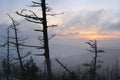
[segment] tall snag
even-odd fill
[[[87,49],[88,51],[94,54],[93,60],[91,60],[91,63],[89,63],[83,64],[88,67],[89,67],[90,71],[89,69],[90,76],[90,80],[96,80],[96,78],[97,72],[96,74],[97,69],[101,67],[101,65],[97,63],[101,63],[104,62],[100,60],[99,57],[98,53],[102,53],[105,51],[98,49],[97,40],[90,40],[89,42],[85,42],[90,46],[91,49]]]
[[[38,2],[32,1],[33,4],[29,7],[41,7],[41,17],[38,16],[35,12],[31,10],[27,10],[25,9],[20,12],[16,12],[17,14],[23,17],[28,21],[36,24],[41,24],[42,25],[42,29],[35,29],[35,31],[41,32],[43,36],[41,38],[41,35],[38,39],[44,44],[40,47],[43,47],[38,49],[43,49],[44,51],[44,53],[42,54],[37,54],[40,56],[44,56],[45,58],[46,63],[47,67],[47,78],[50,80],[51,80],[52,75],[52,71],[50,58],[49,49],[49,41],[48,43],[49,39],[50,39],[56,35],[53,35],[49,37],[48,36],[48,27],[54,27],[58,25],[52,25],[48,26],[47,23],[47,15],[52,16],[58,15],[59,14],[55,14],[52,10],[52,9],[47,6],[46,0],[40,0],[40,2]]]
[[[15,44],[14,44],[16,48],[16,51],[18,56],[18,60],[19,60],[22,72],[22,79],[25,80],[24,71],[24,67],[21,56],[20,51],[19,43],[20,44],[19,42],[17,30],[19,30],[15,27],[19,24],[16,24],[13,18],[8,14],[9,18],[11,19],[12,23],[11,29],[15,30],[14,31],[15,36],[14,40],[15,38]]]

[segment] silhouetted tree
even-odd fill
[[[22,72],[22,79],[25,80],[24,72],[24,68],[21,56],[20,51],[20,49],[19,44],[23,44],[18,41],[20,41],[18,37],[18,31],[17,33],[18,29],[15,27],[19,25],[20,24],[16,24],[14,19],[8,14],[8,15],[12,22],[11,29],[15,30],[14,31],[15,37],[11,37],[16,40],[14,41],[16,42],[13,42],[15,46],[17,53],[20,64]],[[11,43],[12,43],[12,42],[11,41]]]
[[[69,73],[70,79],[68,80],[77,80],[77,76],[73,73],[75,72],[70,71],[67,67],[68,66],[66,66],[56,58],[55,59],[57,62],[58,63],[62,66],[60,67],[62,67]],[[63,77],[65,74],[64,72],[64,74]]]
[[[55,36],[55,35],[50,36],[52,37],[48,37],[48,27],[54,27],[58,25],[52,25],[48,26],[47,23],[47,15],[54,16],[58,14],[55,14],[52,10],[52,9],[47,6],[46,0],[40,0],[40,2],[38,2],[32,1],[33,4],[29,7],[41,7],[41,11],[42,17],[39,17],[35,12],[31,10],[27,10],[25,9],[20,12],[16,12],[17,14],[24,17],[27,21],[38,24],[42,24],[42,28],[44,29],[40,30],[36,29],[35,31],[38,31],[42,33],[43,34],[42,38],[40,35],[39,39],[43,44],[41,48],[39,49],[44,49],[44,53],[42,54],[37,54],[40,56],[44,56],[46,61],[47,69],[47,78],[50,80],[51,80],[52,75],[52,71],[50,58],[49,49],[49,44],[48,40]],[[27,13],[25,15],[25,12],[29,12]]]
[[[72,72],[61,62],[56,58],[55,61],[56,59],[57,63],[59,63],[72,77]]]
[[[87,49],[88,51],[94,53],[94,56],[92,61],[90,62],[92,63],[88,63],[84,64],[84,65],[89,67],[89,71],[91,80],[96,80],[96,78],[97,72],[96,74],[97,69],[101,67],[102,66],[97,63],[102,63],[104,61],[99,60],[98,54],[101,53],[103,53],[105,51],[98,49],[97,40],[90,40],[89,42],[85,42],[90,46],[91,49]]]

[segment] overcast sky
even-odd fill
[[[48,3],[50,7],[52,7],[55,12],[58,13],[64,12],[64,14],[51,18],[52,17],[48,17],[48,24],[59,24],[58,27],[50,29],[49,30],[50,32],[48,33],[56,33],[56,34],[55,38],[50,41],[51,44],[57,44],[58,47],[60,43],[61,44],[66,45],[76,46],[80,47],[86,45],[84,42],[91,39],[98,39],[100,42],[102,47],[105,46],[113,46],[113,48],[119,46],[120,42],[120,5],[120,0],[47,0]],[[7,27],[11,22],[7,15],[5,14],[8,13],[12,15],[18,22],[21,22],[21,26],[20,28],[26,36],[30,36],[32,40],[30,41],[33,43],[37,42],[33,39],[33,38],[37,37],[36,33],[33,30],[33,29],[38,27],[38,25],[32,24],[29,23],[22,18],[15,14],[16,11],[20,11],[21,9],[28,8],[27,5],[30,5],[32,0],[1,0],[0,3],[0,16],[1,20],[0,21],[0,25],[1,31],[0,35],[4,35],[5,31],[4,27]],[[38,9],[34,11],[39,11]],[[40,0],[35,0],[38,1]]]

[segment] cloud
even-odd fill
[[[120,37],[120,31],[119,33],[120,27],[119,28],[120,24],[120,17],[118,13],[112,12],[108,10],[101,9],[99,10],[83,10],[79,11],[79,13],[72,14],[70,17],[68,14],[63,14],[63,16],[55,17],[59,19],[54,19],[48,20],[48,25],[54,24],[58,24],[60,25],[56,28],[50,28],[49,30],[51,34],[57,33],[56,34],[57,36],[55,37],[63,38],[80,39],[87,39],[93,37],[108,39],[114,38],[117,39],[115,38],[120,38],[119,35]],[[20,29],[23,33],[25,35],[26,33],[26,36],[31,36],[32,38],[36,36],[36,38],[39,34],[38,35],[35,31],[34,33],[34,29],[38,29],[39,27],[39,25],[35,25],[27,22],[24,20],[20,20],[21,26],[20,24]],[[3,25],[5,26],[8,24]],[[3,26],[2,23],[1,26]]]
[[[102,38],[102,35],[104,39],[119,38],[120,34],[119,29],[120,31],[120,17],[117,13],[109,11],[109,10],[100,9],[100,10],[84,11],[80,11],[77,15],[71,16],[73,17],[65,16],[65,17],[63,21],[65,21],[61,24],[65,26],[61,28],[60,27],[57,31],[56,29],[56,33],[60,35],[69,36],[74,38],[78,37],[77,36],[81,38],[85,38],[87,36],[92,36],[93,34],[98,36]],[[85,32],[84,34],[82,33]],[[66,19],[67,18],[69,19]]]
[[[116,21],[112,21],[114,22],[108,24],[107,26],[109,26],[108,29],[108,30],[119,31],[120,31],[120,20]]]

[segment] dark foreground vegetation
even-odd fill
[[[51,79],[53,80],[120,80],[120,70],[117,62],[116,60],[116,64],[111,68],[107,67],[106,69],[101,69],[97,71],[96,72],[95,78],[93,79],[93,74],[94,76],[93,72],[95,71],[93,71],[89,68],[88,67],[84,67],[84,69],[80,69],[82,68],[75,66],[77,67],[73,67],[77,69],[77,70],[74,71],[69,69],[67,70],[66,71],[67,67],[62,68],[64,69],[63,72],[59,71],[55,72],[53,70],[53,75]],[[27,80],[47,80],[46,72],[45,68],[44,70],[41,68],[42,66],[39,67],[37,66],[32,58],[32,57],[24,63],[24,70],[25,68],[24,75],[24,79]],[[9,80],[23,80],[22,73],[21,68],[20,70],[20,65],[16,63],[17,64],[13,64],[9,65],[11,66],[10,68],[9,75],[8,74],[6,60],[4,60],[6,59],[2,60],[0,73],[0,80],[7,80],[8,75],[9,77]],[[85,66],[82,64],[81,64],[81,65]]]

